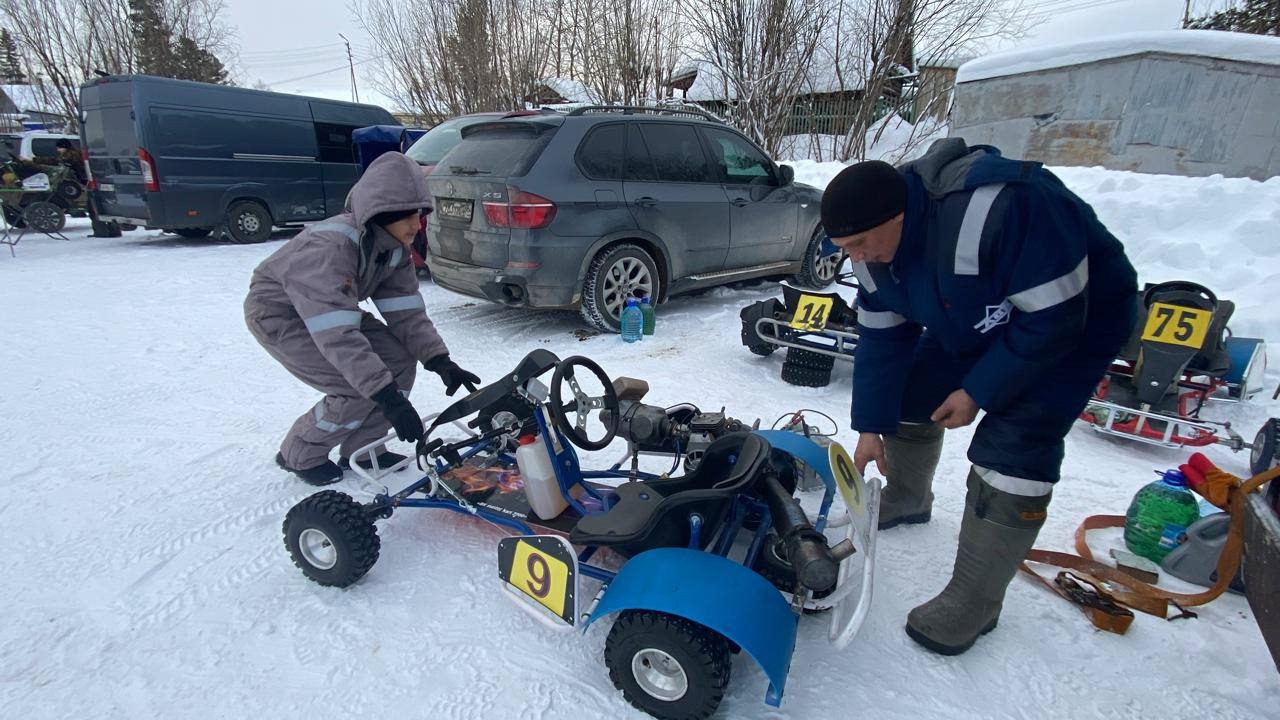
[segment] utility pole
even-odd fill
[[[350,74],[351,90],[354,101],[359,102],[358,90],[356,78],[354,71],[354,65],[350,42],[343,34],[339,33],[339,37],[345,42],[348,58]]]

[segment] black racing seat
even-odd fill
[[[608,512],[585,515],[572,530],[569,540],[578,545],[608,546],[626,557],[656,547],[685,547],[690,541],[689,516],[696,513],[702,517],[701,544],[705,546],[724,520],[736,495],[751,488],[768,464],[772,448],[765,439],[753,433],[733,433],[718,439],[709,446],[696,470],[681,477],[658,481],[624,483],[616,489],[616,500]]]
[[[1213,292],[1198,284],[1185,281],[1173,281],[1156,284],[1146,284],[1138,301],[1137,321],[1128,343],[1121,353],[1120,358],[1135,364],[1142,351],[1142,337],[1147,321],[1150,307],[1157,302],[1194,308],[1212,310],[1213,316],[1203,345],[1186,365],[1187,369],[1213,376],[1220,376],[1228,371],[1230,363],[1225,346],[1226,329],[1236,307],[1232,301],[1219,299]]]

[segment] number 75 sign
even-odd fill
[[[1209,310],[1162,303],[1153,303],[1149,309],[1146,323],[1143,330],[1142,340],[1191,347],[1197,349],[1202,348],[1214,313]]]

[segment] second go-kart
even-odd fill
[[[1235,309],[1232,301],[1220,299],[1205,286],[1184,280],[1147,285],[1140,300],[1139,315],[1131,341],[1107,373],[1080,418],[1101,433],[1165,447],[1200,447],[1221,443],[1234,451],[1251,450],[1250,469],[1256,475],[1280,463],[1277,439],[1280,422],[1273,418],[1263,424],[1249,443],[1227,423],[1200,418],[1201,409],[1212,400],[1246,401],[1262,390],[1266,366],[1266,345],[1263,339],[1232,336],[1227,325]]]
[[[380,541],[375,524],[402,508],[436,508],[467,514],[510,531],[497,547],[497,570],[506,590],[538,619],[555,626],[584,628],[607,616],[614,620],[603,649],[609,676],[630,703],[658,718],[705,718],[716,711],[730,679],[733,654],[751,656],[768,678],[767,703],[779,705],[788,676],[799,621],[816,612],[830,615],[829,640],[841,648],[852,640],[866,616],[871,594],[880,483],[862,480],[842,446],[794,432],[756,430],[719,412],[707,413],[688,403],[665,408],[643,403],[648,384],[634,378],[609,379],[598,365],[583,356],[561,360],[546,350],[534,350],[504,378],[467,396],[433,418],[416,454],[422,476],[397,493],[380,490],[366,503],[331,489],[307,497],[290,510],[282,528],[288,553],[307,577],[323,585],[348,587],[369,571],[379,557]],[[595,471],[582,469],[576,449],[602,450],[618,437],[626,441],[630,462]],[[377,468],[376,456],[390,436],[354,454],[352,466],[368,484],[381,485],[400,467]],[[639,471],[639,455],[665,454],[687,470],[678,477]],[[807,513],[795,496],[798,485],[815,478],[822,491],[805,497],[813,507]],[[550,389],[538,378],[552,373]],[[373,470],[359,468],[363,457]]]

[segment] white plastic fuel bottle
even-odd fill
[[[532,512],[542,519],[547,520],[553,519],[567,508],[568,504],[560,490],[552,459],[540,434],[538,435],[525,435],[519,438],[519,446],[515,454],[518,467],[522,476],[525,492]]]

